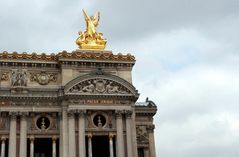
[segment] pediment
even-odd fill
[[[102,75],[92,75],[88,74],[88,75],[79,76],[79,77],[69,82],[65,87],[64,91],[66,95],[115,95],[119,96],[121,95],[134,96],[138,97],[138,95],[137,91],[134,86],[125,80],[117,76],[106,74]]]

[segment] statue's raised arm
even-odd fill
[[[84,10],[82,10],[85,18],[85,20],[89,20],[90,18]]]
[[[96,27],[97,27],[100,19],[100,12],[97,12],[94,17],[94,21],[93,22]]]

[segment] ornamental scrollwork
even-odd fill
[[[2,73],[1,77],[1,81],[8,81],[9,79],[9,73],[7,72],[3,72],[5,73]]]
[[[11,81],[11,85],[14,86],[27,86],[27,75],[26,70],[18,69],[14,70],[12,70]]]
[[[71,88],[70,91],[70,92],[75,93],[95,94],[130,94],[130,92],[127,88],[120,84],[111,80],[110,80],[99,78],[95,79],[93,79],[84,81],[79,83]]]
[[[31,81],[35,81],[41,85],[46,85],[50,83],[51,82],[56,82],[57,80],[57,74],[49,74],[45,72],[40,72],[42,73],[31,73],[30,79]]]

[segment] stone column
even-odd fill
[[[92,157],[92,135],[90,135],[92,134],[88,135],[88,157]]]
[[[16,157],[16,123],[17,113],[15,112],[11,112],[9,113],[10,115],[10,128],[9,141],[8,156],[11,157]]]
[[[52,157],[56,157],[56,141],[57,139],[54,135],[52,138]]]
[[[34,137],[32,135],[30,138],[30,157],[34,157]]]
[[[76,143],[75,138],[76,140],[75,133],[75,118],[74,111],[68,111],[68,127],[69,139],[68,143],[69,141],[69,157],[76,157]]]
[[[132,127],[131,125],[132,131],[132,141],[133,151],[133,155],[134,157],[138,157],[138,153],[137,142],[136,127],[136,123],[135,120],[136,122],[135,115],[135,108],[132,108],[133,112],[132,113]]]
[[[109,145],[110,157],[114,157],[113,146],[113,139],[114,135],[113,134],[109,134]]]
[[[85,145],[85,115],[86,111],[82,110],[79,110],[78,113],[79,113],[78,128],[79,145],[79,157],[84,157],[86,156]]]
[[[149,136],[149,153],[150,157],[156,157],[155,146],[154,134],[154,130],[155,126],[153,125],[149,125],[151,126],[147,126],[147,128]]]
[[[126,131],[127,147],[127,157],[133,157],[132,141],[132,133],[131,135],[132,131],[132,127],[131,129],[132,123],[132,111],[128,110],[130,111],[126,111]]]
[[[144,157],[149,157],[149,149],[148,148],[144,148]]]
[[[5,157],[5,145],[6,137],[2,136],[4,137],[1,137],[1,157]]]
[[[117,157],[124,157],[124,152],[125,154],[124,148],[124,144],[123,129],[122,115],[122,111],[116,111],[116,125],[117,129],[116,127],[117,131]]]
[[[62,138],[62,143],[61,141],[62,147],[62,157],[68,157],[68,125],[67,108],[65,105],[62,110],[62,124],[61,122],[62,126],[61,124]]]
[[[26,116],[29,114],[27,113],[23,112],[25,113],[20,113],[21,117],[20,126],[20,157],[26,157],[27,155],[27,121],[26,117],[27,118]]]

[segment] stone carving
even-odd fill
[[[149,133],[153,133],[155,128],[155,125],[149,125],[147,126],[147,130]]]
[[[109,111],[108,114],[108,120],[109,122],[108,121],[109,128],[112,128],[112,111]]]
[[[56,113],[52,113],[52,126],[51,124],[52,129],[57,129],[57,117]]]
[[[91,115],[92,113],[93,112],[89,111],[88,110],[86,118],[88,123],[88,128],[92,128],[93,126],[91,119]]]
[[[125,113],[126,118],[131,118],[133,113],[131,110],[126,110],[124,111]]]
[[[74,86],[70,89],[70,92],[74,93],[99,94],[129,94],[130,92],[127,88],[118,83],[113,81],[100,78],[96,79],[94,79],[81,82]]]
[[[0,118],[0,130],[7,128],[6,127],[6,114],[5,113],[1,113]]]
[[[1,77],[1,81],[8,81],[9,79],[9,73],[7,72],[3,72],[5,73],[2,73]]]
[[[33,130],[35,130],[36,129],[35,124],[35,113],[31,113],[31,125],[30,129]]]
[[[27,75],[26,70],[18,69],[17,70],[13,70],[12,72],[11,81],[11,85],[14,86],[27,86]]]
[[[148,137],[146,126],[136,126],[137,138],[137,143],[143,144],[147,144],[149,142]]]
[[[50,82],[56,82],[57,80],[57,74],[49,74],[45,72],[40,72],[42,73],[31,73],[30,79],[31,81],[35,81],[40,84],[42,85],[46,85]]]

